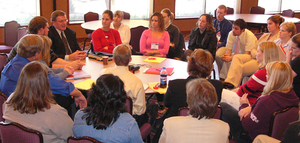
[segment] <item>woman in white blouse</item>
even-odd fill
[[[118,30],[119,33],[121,38],[122,44],[127,44],[128,46],[130,41],[131,35],[129,26],[124,24],[123,22],[122,24],[123,16],[124,16],[122,11],[117,10],[117,11],[114,12],[113,24],[112,22],[111,27],[111,28],[117,30]]]

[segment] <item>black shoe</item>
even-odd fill
[[[225,89],[234,89],[235,87],[232,83],[228,82],[224,82],[226,81],[222,82],[224,90]]]

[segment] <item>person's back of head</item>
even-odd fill
[[[282,92],[285,93],[289,92],[292,89],[293,85],[292,86],[293,81],[293,77],[292,70],[289,64],[289,63],[279,61],[275,61],[275,62],[268,63],[266,67],[267,73],[267,83],[263,90],[262,95],[263,96],[269,95],[271,92],[276,91]]]
[[[114,62],[115,62],[117,66],[128,66],[128,65],[131,60],[131,49],[125,44],[121,44],[114,48],[113,53]]]
[[[213,69],[213,64],[214,60],[213,57],[210,52],[202,49],[198,49],[193,52],[192,53],[188,58],[188,65],[187,70],[190,76],[195,76],[197,77],[204,78],[208,77]]]
[[[238,20],[234,21],[233,25],[240,27],[241,30],[246,29],[247,25],[247,23],[243,20],[245,19],[236,19]]]
[[[88,92],[87,106],[84,110],[84,113],[88,113],[84,116],[82,117],[86,118],[86,121],[87,125],[93,125],[94,128],[99,129],[104,129],[104,130],[111,125],[113,125],[118,119],[120,115],[120,113],[123,113],[127,111],[125,107],[126,95],[126,93],[124,89],[124,84],[122,80],[117,76],[115,76],[111,74],[105,74],[103,75],[102,75],[97,79],[96,84],[93,84],[91,89],[89,93]]]
[[[19,77],[17,85],[12,97],[6,104],[8,104],[8,106],[12,106],[14,110],[16,110],[22,114],[24,113],[29,114],[34,114],[38,112],[39,111],[43,111],[50,108],[50,103],[56,103],[53,98],[53,96],[50,88],[50,84],[48,78],[48,73],[47,66],[39,62],[35,61],[34,61],[30,63],[29,63],[23,68]]]
[[[198,78],[188,82],[186,86],[187,99],[187,103],[189,108],[189,114],[193,116],[191,117],[198,118],[199,120],[203,118],[208,119],[213,117],[217,109],[218,101],[216,91],[213,85],[205,79],[203,78]]]
[[[31,34],[38,34],[38,32],[41,28],[45,28],[47,24],[47,22],[48,22],[46,18],[42,16],[37,16],[32,19],[31,20],[28,25],[28,32]]]
[[[279,50],[280,50],[278,46],[273,42],[269,41],[266,41],[259,43],[260,50],[263,52],[263,60],[260,64],[259,66],[261,69],[265,68],[266,65],[271,62],[275,61],[279,61]]]
[[[35,56],[35,54],[41,52],[44,45],[44,42],[40,35],[33,34],[28,34],[26,35],[20,39],[17,51],[17,54],[25,58],[29,58]]]

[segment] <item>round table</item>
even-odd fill
[[[267,19],[273,15],[261,14],[233,14],[231,15],[226,15],[225,18],[230,21],[235,21],[235,20],[240,18],[245,20],[246,23],[257,24],[267,24]],[[300,21],[300,19],[298,18],[293,17],[292,19],[292,17],[288,17],[282,16],[285,20],[286,21],[292,22],[295,23],[299,23]]]

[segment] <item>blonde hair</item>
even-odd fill
[[[50,63],[50,48],[52,44],[52,40],[47,36],[41,36],[42,40],[43,38],[44,43],[42,47],[41,55],[41,59],[43,59],[48,66]]]
[[[289,64],[285,62],[278,61],[274,62],[268,63],[266,67],[267,73],[269,76],[268,81],[262,92],[262,96],[265,96],[270,94],[274,91],[282,92],[285,93],[289,92],[292,88],[293,77],[292,70]]]
[[[293,32],[292,33],[291,37],[295,35],[297,32],[295,24],[292,22],[282,22],[284,23],[280,24],[280,28],[283,27],[289,32]]]
[[[263,41],[265,42],[260,42],[258,46],[260,47],[260,51],[261,49],[263,53],[263,61],[260,63],[259,68],[261,69],[265,68],[266,65],[271,62],[275,61],[279,61],[279,55],[278,51],[279,47],[273,42],[267,41]]]

